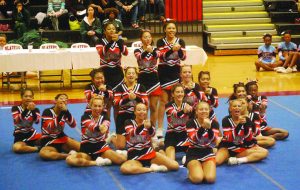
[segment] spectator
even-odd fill
[[[123,32],[123,25],[121,21],[122,20],[117,19],[119,12],[116,8],[109,8],[105,9],[105,14],[109,18],[104,20],[102,26],[103,24],[103,26],[109,22],[114,24],[116,28],[117,32],[118,35],[121,36]]]
[[[164,1],[162,0],[140,0],[139,9],[140,22],[145,20],[145,15],[147,7],[151,7],[147,5],[150,3],[152,5],[154,5],[154,10],[158,15],[158,19],[159,17],[160,21],[165,22],[166,20],[164,14],[165,16],[165,8]]]
[[[105,13],[104,9],[108,7],[108,0],[91,0],[91,5],[94,9],[98,18],[101,20],[99,21],[103,21],[105,18],[105,14],[103,13]]]
[[[65,9],[65,0],[48,0],[48,7],[47,14],[50,18],[51,19],[53,28],[58,31],[60,29],[58,28],[64,29],[68,29],[69,27],[68,21],[68,17],[67,13],[68,11],[69,10]]]
[[[5,18],[8,18],[7,10],[8,11],[12,10],[12,1],[10,0],[0,0],[0,11]]]
[[[101,23],[99,19],[97,18],[95,18],[95,12],[94,8],[90,5],[89,4],[87,11],[87,17],[86,15],[81,23],[80,30],[80,31],[82,38],[83,41],[87,43],[91,46],[94,46],[99,43],[99,38],[101,38],[102,30]]]
[[[28,30],[30,22],[30,14],[23,6],[22,2],[17,2],[16,5],[16,9],[13,11],[12,18],[14,32],[16,33],[18,38],[22,37],[24,33]]]
[[[136,29],[137,28],[139,28],[139,26],[137,22],[138,6],[138,0],[115,0],[115,4],[116,3],[118,8],[120,12],[119,18],[124,24],[125,17],[126,19],[127,14],[130,14],[130,22],[132,27]]]
[[[68,0],[67,3],[68,10],[69,10],[71,15],[74,15],[77,19],[78,21],[82,21],[82,20],[87,14],[87,8],[90,3],[90,0]]]
[[[5,34],[0,34],[0,50],[3,50],[4,44],[5,46],[7,42],[7,38]]]

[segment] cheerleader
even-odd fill
[[[157,60],[159,56],[159,52],[156,48],[152,47],[153,43],[152,37],[150,31],[146,30],[141,31],[140,41],[141,40],[143,45],[139,48],[134,50],[134,53],[138,63],[139,67],[138,83],[142,84],[146,89],[146,91],[148,95],[149,100],[150,116],[151,121],[155,126],[157,122],[157,110],[159,97],[161,94],[161,90],[160,83],[158,78],[157,69]]]
[[[125,135],[125,131],[124,122],[128,119],[133,119],[134,117],[134,107],[138,102],[142,102],[146,104],[147,106],[148,102],[148,99],[146,91],[144,87],[136,81],[138,75],[137,68],[131,67],[129,67],[125,69],[125,82],[119,86],[116,90],[114,94],[114,104],[119,107],[119,109],[116,120],[116,139],[112,139],[112,141],[117,149],[125,149],[126,142]]]
[[[146,104],[142,103],[138,103],[134,108],[135,119],[130,119],[125,122],[126,136],[127,145],[128,149],[128,161],[122,164],[120,169],[121,173],[126,174],[139,174],[151,172],[163,172],[175,170],[179,170],[179,166],[177,162],[168,158],[160,153],[154,151],[151,144],[151,139],[155,134],[155,128],[149,119],[147,119],[148,111]]]
[[[216,171],[215,154],[213,151],[213,149],[216,145],[219,134],[219,126],[218,122],[214,121],[210,121],[209,117],[210,107],[207,102],[199,102],[196,107],[195,119],[192,119],[187,122],[187,132],[190,143],[191,143],[187,151],[186,156],[186,160],[185,164],[188,170],[188,176],[189,180],[193,183],[200,183],[204,181],[208,183],[214,183],[216,178]]]
[[[186,60],[185,42],[181,39],[176,36],[176,26],[174,21],[170,20],[164,24],[163,29],[165,33],[165,37],[157,41],[157,46],[160,52],[160,56],[159,60],[158,71],[159,80],[162,88],[162,94],[160,98],[160,102],[158,110],[158,127],[157,136],[162,136],[163,130],[163,124],[165,108],[165,104],[170,101],[170,91],[173,85],[179,82],[179,79],[181,60]]]
[[[199,101],[203,101],[207,102],[207,98],[205,94],[197,83],[193,82],[192,70],[192,66],[190,65],[183,65],[180,70],[180,78],[181,84],[184,88],[185,97],[184,98],[184,102],[186,102],[193,107],[193,111]]]
[[[104,72],[104,76],[106,80],[106,85],[110,86],[114,90],[123,82],[124,78],[123,70],[121,66],[121,60],[122,54],[126,56],[128,55],[128,51],[126,45],[125,45],[123,40],[119,38],[118,34],[116,33],[116,29],[115,25],[111,23],[108,23],[104,25],[104,36],[101,40],[99,45],[96,46],[97,51],[100,56],[100,66]]]
[[[71,128],[76,128],[76,121],[67,108],[67,104],[68,96],[65,94],[58,94],[55,98],[55,105],[52,107],[44,110],[42,116],[42,133],[41,144],[43,148],[40,151],[40,157],[45,160],[59,160],[66,159],[68,155],[67,153],[71,151],[71,150],[78,151],[80,147],[80,143],[73,139],[67,136],[64,132],[64,127],[66,122]]]
[[[242,98],[246,98],[247,97],[246,88],[244,84],[245,83],[240,82],[238,83],[233,85],[233,91],[234,91],[230,96],[228,101]]]
[[[281,140],[285,139],[289,136],[289,132],[287,130],[279,128],[273,128],[267,125],[266,114],[267,105],[268,101],[266,96],[262,96],[258,95],[258,88],[257,81],[250,81],[245,85],[247,94],[250,101],[253,105],[253,112],[258,113],[262,119],[263,121],[261,124],[261,134],[264,136],[269,136],[275,139],[276,140]]]
[[[240,100],[231,100],[229,103],[229,114],[231,115],[225,117],[222,121],[223,133],[223,137],[216,155],[216,162],[218,166],[228,160],[228,164],[231,165],[241,164],[251,162],[256,162],[262,160],[266,158],[268,154],[267,150],[257,145],[256,141],[253,137],[252,130],[253,124],[249,118],[241,115],[241,110],[242,106]]]
[[[241,115],[244,116],[248,117],[253,123],[253,126],[252,131],[253,135],[257,141],[257,144],[262,147],[267,148],[271,147],[275,145],[275,139],[271,137],[267,136],[262,136],[261,133],[261,119],[259,115],[259,114],[250,111],[248,110],[252,110],[252,106],[249,105],[248,102],[246,98],[242,98],[238,100],[240,100],[242,105]]]
[[[181,84],[177,84],[172,87],[171,92],[172,96],[174,100],[166,104],[166,109],[165,107],[168,122],[168,126],[164,141],[165,149],[166,156],[172,159],[173,160],[175,160],[175,153],[178,152],[185,152],[187,149],[189,145],[186,129],[186,124],[188,120],[189,120],[193,110],[193,107],[191,106],[187,103],[183,101],[184,95],[184,89],[182,85]]]
[[[105,85],[105,81],[104,72],[103,73],[102,69],[95,69],[90,72],[90,74],[92,82],[85,87],[85,91],[84,92],[87,102],[87,104],[85,112],[91,112],[90,104],[89,103],[91,99],[91,98],[96,97],[98,96],[103,98],[104,100],[104,108],[103,113],[104,111],[107,115],[109,119],[110,117],[110,113],[111,103],[113,99],[113,93],[111,87],[107,85]]]
[[[257,51],[258,56],[258,60],[256,62],[255,60],[256,71],[259,71],[261,67],[262,68],[266,71],[274,71],[274,68],[278,67],[282,64],[276,62],[276,49],[275,47],[271,45],[272,41],[272,35],[270,34],[264,34],[263,38],[264,44],[258,48],[258,53]]]
[[[210,120],[214,120],[217,121],[215,111],[214,113],[214,108],[217,108],[219,104],[218,95],[217,89],[213,87],[210,86],[210,72],[208,71],[200,71],[198,75],[198,81],[201,88],[204,92],[208,100],[207,102],[208,102],[211,108],[210,111]]]
[[[40,112],[33,101],[34,97],[34,92],[30,89],[25,89],[21,90],[21,96],[22,100],[21,104],[17,106],[13,106],[11,110],[14,124],[14,143],[12,148],[15,153],[25,153],[36,152],[38,151],[38,147],[41,136],[33,127],[33,123],[38,124],[40,120]]]
[[[82,134],[81,139],[80,152],[75,152],[67,157],[66,161],[68,165],[73,166],[77,166],[81,167],[88,166],[100,166],[113,164],[121,164],[127,160],[124,156],[118,154],[112,150],[110,148],[106,142],[107,135],[109,131],[110,122],[105,112],[103,112],[104,108],[104,102],[103,98],[99,97],[95,97],[90,100],[90,104],[91,112],[85,112],[81,119],[81,128]]]

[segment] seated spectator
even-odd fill
[[[101,23],[99,19],[97,18],[95,18],[95,12],[94,8],[90,5],[89,4],[87,11],[87,17],[86,15],[81,23],[80,30],[80,31],[82,38],[83,41],[91,46],[94,46],[99,43],[99,38],[101,38],[102,30]]]
[[[265,44],[259,47],[258,50],[258,59],[255,63],[256,69],[256,71],[259,71],[261,67],[262,68],[267,71],[274,71],[274,68],[280,66],[276,61],[276,51],[275,47],[271,45],[272,41],[272,35],[270,34],[266,34],[263,36],[263,40]]]
[[[4,45],[8,44],[7,43],[7,38],[5,34],[0,34],[0,50],[3,50]]]
[[[138,0],[115,0],[116,5],[117,3],[117,8],[119,9],[120,13],[119,18],[123,23],[127,20],[126,18],[129,13],[130,16],[130,22],[132,27],[135,28],[139,28],[139,26],[137,22],[138,6]]]
[[[158,19],[159,17],[160,21],[165,22],[166,20],[164,14],[165,16],[165,9],[164,0],[140,0],[139,7],[139,11],[140,21],[144,21],[145,19],[145,15],[147,7],[151,7],[147,5],[150,3],[152,5],[154,5],[154,10],[158,15]]]
[[[289,73],[296,72],[300,69],[300,65],[299,67],[300,61],[300,44],[297,51],[298,52],[290,52],[289,56],[288,57],[284,63],[283,68],[282,68],[279,70],[283,73]],[[298,66],[298,70],[297,69]]]
[[[70,12],[70,14],[75,16],[76,17],[78,21],[82,21],[82,20],[87,14],[87,8],[90,3],[89,0],[67,0],[67,7]]]
[[[69,29],[68,18],[68,14],[67,16],[68,11],[69,10],[65,9],[65,0],[48,0],[48,7],[47,14],[50,18],[52,22],[53,29],[57,31],[60,29]]]
[[[28,30],[30,23],[30,14],[23,6],[22,2],[17,2],[16,5],[16,9],[14,9],[12,16],[13,29],[15,33],[16,33],[18,38],[22,37],[24,33]]]
[[[116,28],[116,31],[119,36],[121,36],[123,32],[123,25],[121,21],[122,20],[117,19],[119,12],[116,8],[108,8],[106,9],[105,10],[105,15],[108,15],[108,19],[105,19],[102,24],[103,26],[109,22],[114,24]]]
[[[0,11],[5,18],[8,18],[9,17],[7,12],[12,10],[13,7],[12,0],[0,0]]]
[[[97,17],[101,20],[99,21],[103,21],[105,18],[105,13],[104,9],[107,8],[108,8],[109,4],[108,6],[108,0],[91,0],[90,2],[95,11],[96,14],[94,14],[98,16]]]

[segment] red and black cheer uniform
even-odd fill
[[[222,121],[223,133],[223,137],[221,143],[219,144],[219,148],[223,147],[227,148],[231,156],[234,156],[244,151],[249,148],[255,147],[257,143],[253,135],[252,130],[254,124],[251,121],[247,116],[246,119],[246,123],[244,124],[240,124],[236,125],[233,120],[230,116],[226,116]]]
[[[209,103],[210,107],[210,114],[209,116],[211,121],[213,120],[217,121],[216,115],[214,109],[215,108],[217,108],[219,104],[218,94],[217,89],[213,87],[208,87],[211,88],[211,92],[210,94],[206,94],[207,100],[208,98],[207,102]]]
[[[104,91],[100,91],[92,82],[85,87],[85,91],[84,92],[87,102],[87,104],[85,112],[91,112],[91,109],[89,103],[94,94],[95,95],[96,95],[104,97],[104,112],[107,113],[107,107],[109,100],[113,98],[113,92],[111,87],[107,85],[106,86],[106,90]]]
[[[65,123],[67,123],[71,128],[75,128],[76,126],[76,121],[68,110],[64,111],[61,111],[59,115],[57,115],[54,111],[54,107],[50,108],[45,109],[42,115],[42,134],[41,145],[44,146],[51,146],[57,149],[58,152],[62,152],[62,145],[66,143],[68,141],[68,137],[64,132]]]
[[[126,45],[124,45],[124,41],[120,38],[117,42],[113,41],[108,42],[106,38],[102,38],[99,45],[96,46],[97,51],[100,56],[100,66],[103,70],[105,79],[108,86],[112,87],[113,90],[115,90],[117,86],[121,84],[123,82],[124,78],[123,70],[121,66],[121,60],[122,54],[126,56],[127,54],[128,56],[128,51]]]
[[[145,89],[142,85],[138,83],[134,86],[132,90],[129,90],[126,84],[124,83],[117,88],[114,94],[114,104],[119,107],[118,116],[117,114],[116,123],[116,133],[121,135],[125,135],[125,129],[124,124],[127,119],[133,119],[134,117],[134,108],[136,104],[140,102],[144,103],[148,106],[148,97]],[[132,92],[136,95],[136,99],[132,100],[129,99],[129,95],[131,91]]]
[[[155,158],[156,154],[152,147],[151,139],[155,134],[155,128],[156,127],[152,126],[148,129],[143,126],[145,125],[138,125],[136,121],[131,119],[125,121],[126,139],[128,151],[128,160],[135,160],[140,161],[143,165],[144,166],[150,166],[151,164],[151,159]]]
[[[84,113],[84,114],[81,118],[81,130],[82,134],[81,139],[80,152],[83,152],[89,155],[90,155],[93,160],[97,159],[97,157],[102,156],[100,155],[111,148],[108,145],[105,140],[106,140],[109,130],[110,122],[105,113],[102,113],[97,120],[94,119],[91,113]],[[103,125],[107,128],[107,132],[103,134],[100,130],[98,126]]]
[[[33,127],[33,123],[38,124],[40,120],[40,112],[38,108],[35,108],[35,109],[31,111],[27,109],[25,109],[20,105],[18,106],[13,106],[11,110],[14,124],[14,134],[13,132],[14,138],[14,143],[19,142],[24,142],[29,146],[33,146],[35,145],[35,141],[41,138],[41,134],[37,133],[37,132]]]
[[[157,41],[157,46],[160,52],[160,56],[158,68],[158,73],[159,79],[161,86],[162,89],[169,90],[171,89],[173,85],[179,82],[180,72],[180,64],[181,60],[185,60],[186,58],[185,42],[181,39],[177,38],[176,39],[173,45],[169,43],[166,38],[162,38]],[[175,44],[180,44],[181,46],[180,50],[176,51],[171,50]]]
[[[187,165],[189,161],[196,160],[203,162],[207,161],[212,159],[213,161],[215,158],[215,152],[214,154],[213,149],[216,145],[215,143],[217,138],[219,134],[219,126],[218,122],[214,121],[215,120],[211,121],[211,127],[210,129],[206,129],[201,126],[197,119],[192,119],[188,121],[186,126],[188,137],[190,144],[186,154],[186,160],[185,165]]]
[[[189,104],[185,102],[182,103],[181,107],[178,107],[174,101],[170,101],[172,102],[167,103],[165,107],[165,109],[167,117],[168,125],[167,132],[166,132],[164,144],[165,144],[165,149],[170,146],[173,146],[176,150],[176,152],[185,151],[186,151],[189,145],[186,128],[186,124],[189,119],[190,119],[190,114],[192,113],[184,113],[184,108]]]
[[[262,121],[259,115],[259,114],[253,112],[249,112],[248,116],[249,118],[254,124],[252,128],[252,132],[254,137],[255,137],[261,134],[261,121]]]
[[[160,54],[157,48],[153,48],[153,52],[151,53],[150,53],[146,51],[141,47],[139,49],[135,49],[134,53],[138,63],[139,69],[138,83],[142,84],[146,89],[147,94],[150,95],[154,95],[159,96],[161,93],[160,83],[159,81],[157,69],[157,60]]]
[[[261,104],[265,104],[267,106],[268,101],[266,96],[258,96],[256,97],[251,97],[249,100],[249,102],[253,104],[252,112],[259,114],[259,115],[261,119],[261,132],[263,136],[264,134],[264,132],[270,130],[271,128],[272,127],[268,126],[267,121],[266,113],[261,113],[260,110],[260,106]]]

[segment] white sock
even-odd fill
[[[248,162],[248,158],[247,157],[243,157],[241,158],[237,158],[238,165],[239,164],[247,163]]]

